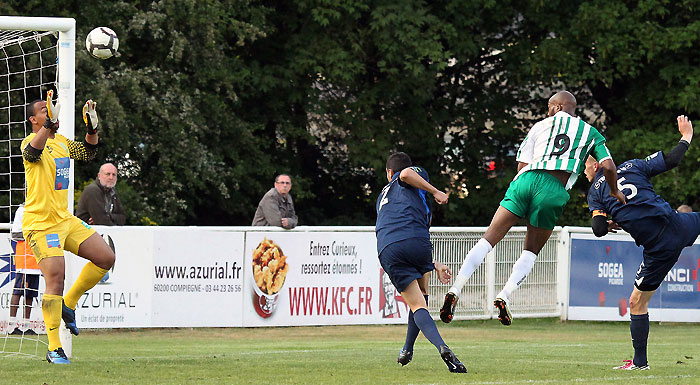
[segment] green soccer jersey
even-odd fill
[[[605,144],[605,138],[593,127],[577,117],[572,116],[562,111],[554,115],[536,123],[531,129],[519,148],[516,161],[529,164],[518,173],[515,179],[523,173],[532,170],[559,170],[569,172],[571,175],[565,187],[569,189],[573,186],[578,176],[584,170],[586,158],[591,155],[599,162],[612,157]]]

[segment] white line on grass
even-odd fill
[[[631,379],[637,380],[642,379],[648,379],[659,380],[668,379],[689,378],[693,378],[696,376],[686,375],[675,375],[661,376],[649,375],[647,376],[635,376],[633,377],[629,376],[607,377],[581,378],[558,380],[511,380],[500,382],[486,381],[488,382],[470,382],[470,384],[477,385],[501,385],[521,383],[528,384],[554,384],[559,383],[568,384],[573,382],[580,383],[586,383],[592,381],[630,380]],[[433,385],[436,383],[426,383],[424,384],[412,384],[415,385]]]

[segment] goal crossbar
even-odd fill
[[[73,34],[72,38],[75,38],[75,19],[71,18],[36,17],[12,16],[0,16],[0,29],[9,30],[42,31],[58,31],[70,33],[71,31]]]

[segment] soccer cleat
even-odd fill
[[[22,335],[24,334],[20,329],[16,327],[11,333],[8,334],[10,335]]]
[[[47,352],[46,358],[49,363],[56,364],[69,364],[71,363],[68,359],[65,353],[62,348],[55,349],[57,350]]]
[[[503,298],[496,298],[494,302],[494,306],[499,309],[499,314],[498,318],[503,325],[507,326],[511,325],[512,321],[512,316],[509,308],[509,304],[507,299]]]
[[[649,370],[650,368],[648,364],[641,366],[635,366],[632,360],[623,360],[623,365],[615,367],[612,369],[619,370]]]
[[[440,311],[440,316],[441,320],[445,323],[449,323],[453,320],[454,312],[458,298],[457,295],[449,291],[445,296],[444,302],[442,307]]]
[[[447,366],[450,372],[457,373],[467,373],[466,367],[461,363],[450,349],[446,345],[442,345],[439,350],[441,357]]]
[[[406,350],[402,349],[399,354],[397,361],[399,363],[403,366],[407,365],[412,359],[413,353],[413,351]]]
[[[23,333],[26,335],[36,336],[38,334],[35,332],[31,329],[28,329]]]
[[[69,329],[70,333],[77,336],[79,333],[76,323],[75,314],[75,310],[71,309],[65,305],[63,301],[62,308],[62,318],[65,324],[65,326]]]

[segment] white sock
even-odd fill
[[[16,317],[9,317],[8,323],[8,327],[9,331],[8,333],[14,330],[15,329],[13,328],[18,326]]]
[[[493,249],[490,243],[482,237],[477,243],[468,253],[463,263],[452,287],[448,291],[455,294],[459,297],[462,289],[470,277],[483,261],[486,255]]]
[[[520,257],[513,266],[512,272],[507,282],[500,293],[496,296],[499,298],[510,299],[511,294],[523,283],[534,266],[537,255],[527,250],[523,250]]]

